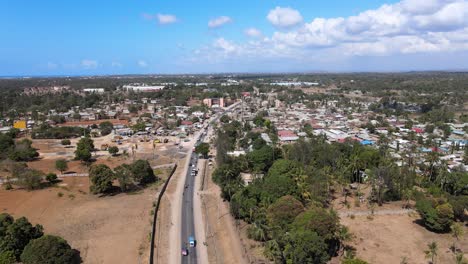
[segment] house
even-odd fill
[[[299,138],[293,131],[287,130],[279,130],[277,134],[280,140],[280,141],[285,142],[297,141]]]

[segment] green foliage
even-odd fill
[[[304,207],[301,202],[292,196],[288,195],[280,198],[268,207],[267,212],[267,219],[270,226],[277,226],[284,231],[294,220],[300,213],[304,212]]]
[[[21,261],[25,264],[75,264],[81,263],[81,259],[79,255],[79,252],[71,248],[69,244],[63,239],[56,236],[46,235],[37,239],[31,240],[29,243],[24,249],[23,253],[21,255]]]
[[[60,159],[56,160],[55,164],[55,168],[62,173],[68,169],[68,162],[64,159]]]
[[[12,264],[16,263],[16,259],[15,255],[13,251],[3,251],[5,252],[0,252],[0,264]]]
[[[221,115],[220,121],[223,123],[229,123],[230,121],[230,120],[229,116],[225,115],[223,115],[222,117]]]
[[[465,210],[468,210],[468,196],[466,195],[462,195],[460,196],[450,196],[448,201],[452,207],[454,213],[454,217],[460,221],[464,221],[465,214]]]
[[[195,148],[195,152],[202,155],[206,158],[207,157],[210,150],[210,145],[207,143],[202,143],[198,144]]]
[[[62,139],[61,142],[62,145],[67,146],[71,145],[71,141],[68,139]]]
[[[301,231],[308,230],[315,232],[326,241],[331,241],[335,239],[340,227],[339,222],[339,218],[337,214],[333,210],[329,210],[313,206],[303,213],[297,216],[292,225],[293,230]]]
[[[19,258],[24,248],[29,242],[30,240],[38,238],[43,235],[43,227],[39,225],[33,226],[25,217],[21,217],[13,223],[9,224],[4,235],[0,240],[0,252],[11,251],[14,253],[16,258]]]
[[[145,131],[146,127],[146,124],[143,122],[138,122],[138,123],[132,126],[133,131],[137,132],[140,131]]]
[[[108,152],[113,156],[114,156],[119,152],[119,148],[116,146],[112,146],[108,148]]]
[[[85,134],[89,133],[88,129],[83,128],[79,127],[68,127],[64,126],[56,127],[52,127],[48,125],[44,124],[37,128],[33,129],[32,136],[33,139],[59,139],[74,138],[82,136]]]
[[[14,223],[14,218],[10,215],[6,213],[2,213],[1,215],[0,213],[0,238],[4,237],[6,233],[9,226]]]
[[[100,122],[99,127],[101,131],[101,135],[104,136],[105,136],[111,133],[113,129],[113,124],[111,122],[107,121],[101,123]]]
[[[107,166],[103,164],[99,164],[97,165],[93,165],[90,170],[89,175],[91,182],[90,191],[94,194],[100,194],[108,192],[112,189],[112,182],[114,178],[114,174],[112,170]]]
[[[44,178],[44,173],[40,171],[32,169],[27,168],[23,168],[17,175],[17,179],[16,184],[28,190],[33,190],[42,188],[41,184],[43,176]]]
[[[77,148],[75,152],[75,159],[80,160],[84,162],[89,162],[91,159],[92,155],[91,153],[94,149],[94,144],[93,140],[87,137],[83,137],[85,138],[81,138],[77,145]]]
[[[442,200],[435,200],[427,198],[423,198],[416,202],[416,208],[422,219],[424,224],[428,229],[439,232],[445,232],[449,231],[454,219],[454,212],[452,206],[448,203]]]
[[[38,157],[39,153],[32,146],[32,141],[28,139],[23,139],[17,142],[16,143],[14,148],[8,155],[11,160],[18,161],[30,161]]]
[[[152,168],[147,160],[136,160],[131,166],[131,170],[133,173],[135,182],[136,182],[141,185],[145,185],[156,181],[157,179]]]
[[[284,252],[287,264],[303,264],[307,263],[312,264],[325,264],[331,258],[327,253],[328,250],[327,245],[321,237],[316,233],[310,230],[305,230],[303,231],[296,231],[291,233],[291,237],[289,242],[286,246]]]
[[[51,183],[54,183],[58,179],[56,174],[54,173],[48,173],[46,176],[46,180]]]
[[[127,164],[124,164],[119,166],[114,169],[115,173],[115,176],[118,180],[121,191],[125,192],[133,185],[133,181],[134,175],[132,171],[131,166]]]

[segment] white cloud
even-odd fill
[[[143,60],[139,60],[137,63],[139,67],[145,68],[149,65],[148,64],[147,62]]]
[[[275,27],[286,28],[298,25],[299,24],[303,21],[303,17],[301,16],[300,12],[296,10],[289,7],[276,7],[275,9],[271,10],[267,16],[267,18]]]
[[[81,66],[85,69],[96,69],[98,66],[98,62],[95,60],[85,59],[81,61]]]
[[[178,21],[177,17],[175,15],[165,14],[157,14],[156,17],[158,21],[159,24],[163,25],[175,23]]]
[[[262,36],[263,35],[261,31],[257,29],[252,27],[253,28],[249,28],[244,31],[244,32],[247,36],[257,38]]]
[[[213,62],[231,60],[245,61],[251,59],[251,61],[288,59],[300,62],[307,62],[319,60],[328,61],[344,61],[356,56],[381,56],[417,54],[429,54],[449,52],[468,51],[468,0],[404,0],[394,4],[385,4],[378,8],[365,11],[353,16],[345,17],[317,18],[302,24],[302,17],[296,9],[278,7],[270,11],[267,18],[275,26],[280,29],[269,36],[263,36],[254,29],[247,29],[244,33],[250,36],[258,36],[257,39],[237,43],[224,38],[218,38],[210,45],[198,49],[194,57]]]
[[[208,23],[208,27],[211,28],[217,28],[222,26],[228,23],[231,23],[232,21],[232,19],[230,17],[226,16],[222,16],[218,17],[209,21]]]

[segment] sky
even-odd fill
[[[235,0],[170,0],[42,0],[0,0],[0,76],[69,75],[146,74],[281,72],[333,72],[443,70],[468,70],[468,0],[405,0],[401,1],[379,0],[331,0],[325,1],[303,0]]]

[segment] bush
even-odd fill
[[[42,172],[37,170],[27,168],[17,175],[18,179],[16,183],[20,186],[27,189],[27,190],[31,190],[40,189],[43,176],[44,176]]]
[[[11,264],[16,263],[16,259],[15,255],[13,251],[5,251],[0,253],[0,264]]]
[[[71,145],[71,141],[68,139],[63,139],[62,141],[61,139],[61,144],[65,146],[67,146]]]
[[[54,173],[48,173],[46,176],[46,180],[51,183],[54,183],[58,178],[56,174]]]
[[[421,199],[416,202],[416,208],[422,219],[425,226],[429,229],[438,232],[445,232],[449,231],[454,218],[454,212],[452,206],[448,203],[443,200],[439,200],[437,201],[429,199]]]
[[[107,166],[103,164],[98,164],[100,165],[95,165],[91,167],[89,174],[89,175],[91,182],[90,191],[95,194],[109,192],[112,188],[112,182],[114,178],[114,174],[112,170]]]
[[[69,244],[63,239],[59,237],[50,235],[46,235],[37,239],[31,240],[27,246],[25,247],[23,252],[21,255],[21,261],[25,264],[75,264],[81,263],[81,259],[79,255],[79,252],[71,248]]]
[[[112,146],[108,148],[108,152],[113,156],[115,156],[119,151],[119,150],[117,146]]]

